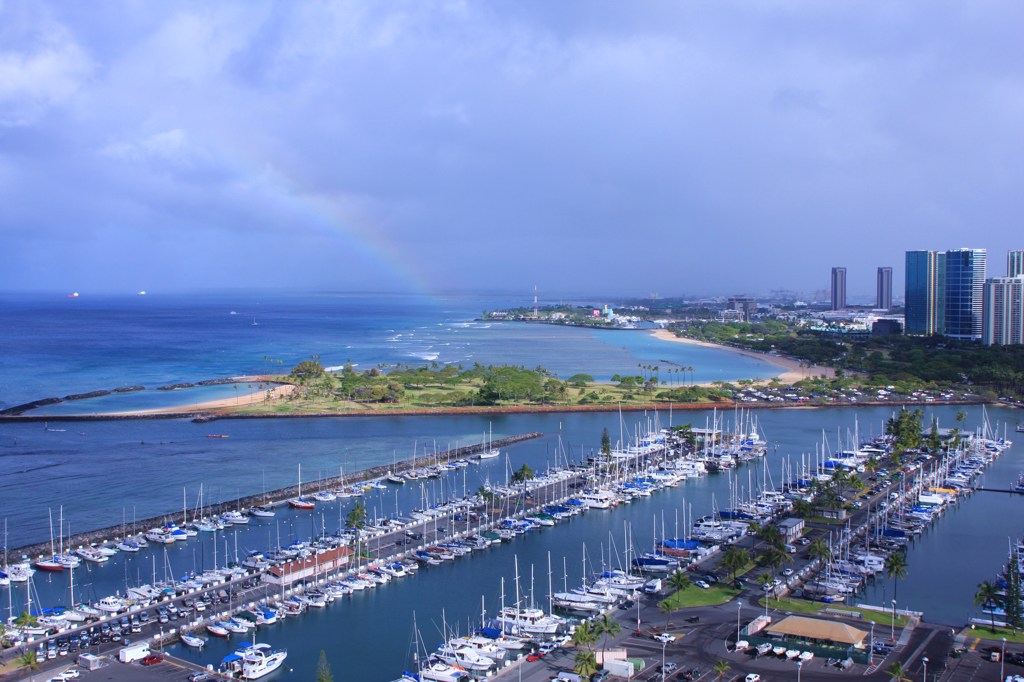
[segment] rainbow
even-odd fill
[[[255,171],[254,185],[280,209],[280,213],[294,219],[300,228],[320,235],[328,240],[343,244],[346,255],[373,264],[395,280],[400,288],[407,288],[409,293],[428,295],[438,290],[438,283],[429,281],[402,248],[387,236],[385,230],[353,202],[347,207],[344,200],[303,191],[286,176],[264,164],[262,170]],[[246,166],[251,179],[254,166]]]

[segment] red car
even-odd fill
[[[544,655],[543,653],[536,652],[528,655],[526,661],[533,662],[540,660]]]
[[[145,666],[153,665],[162,662],[164,659],[161,654],[149,654],[141,660],[141,664]]]

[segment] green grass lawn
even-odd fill
[[[870,625],[871,620],[880,626],[889,626],[893,623],[892,613],[860,608],[841,603],[829,604],[822,602],[815,602],[793,598],[785,598],[779,599],[771,598],[768,607],[774,609],[800,614],[817,614],[825,608],[831,608],[837,611],[844,611],[861,614],[864,623]],[[908,621],[908,617],[897,614],[895,623],[897,627],[903,627]],[[761,606],[765,606],[765,596],[758,601]]]
[[[959,633],[969,640],[972,638],[979,638],[992,641],[997,644],[1001,644],[1001,638],[1005,637],[1008,643],[1024,643],[1024,631],[1020,631],[1014,632],[1010,629],[997,627],[993,630],[991,625],[982,625],[978,624],[973,629],[969,626],[964,629]]]
[[[739,591],[725,585],[717,584],[707,589],[703,589],[694,585],[680,591],[675,592],[660,603],[673,610],[702,606],[718,605],[728,602],[738,595]]]

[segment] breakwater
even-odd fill
[[[468,446],[459,447],[389,465],[373,467],[342,476],[329,477],[305,484],[305,493],[313,493],[342,485],[356,484],[381,478],[391,471],[398,473],[433,464],[472,456],[487,449],[504,447],[543,436],[541,432],[529,432]],[[172,521],[179,524],[188,523],[184,510],[75,534],[64,539],[64,546],[72,548],[127,536],[132,536],[156,526]],[[252,495],[204,506],[204,514],[217,516],[232,510],[263,505],[279,505],[298,494],[298,485],[275,489],[264,494]],[[12,556],[35,557],[50,553],[51,543],[47,541],[11,549]]]

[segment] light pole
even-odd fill
[[[741,618],[741,614],[742,602],[737,598],[737,639],[736,637],[737,645],[740,640]]]
[[[893,612],[891,626],[891,641],[895,642],[895,638],[894,634],[895,630],[896,610],[896,601],[894,598],[892,601]]]
[[[874,646],[874,633],[875,621],[871,621],[870,637],[869,660],[869,666],[873,666]]]
[[[665,650],[667,645],[667,641],[662,641],[662,655],[661,674],[661,678],[662,682],[665,682],[666,677],[665,664],[666,663],[665,658]]]
[[[804,662],[803,660],[799,660],[797,663],[798,674],[797,678],[797,682],[800,682],[801,676],[802,666]]]
[[[1004,675],[1005,657],[1005,649],[1006,639],[1004,636],[1001,640],[1001,645],[1000,668],[1000,681],[1005,679]]]
[[[923,682],[927,682],[927,667],[928,659],[925,655],[925,657],[922,657],[923,669]]]

